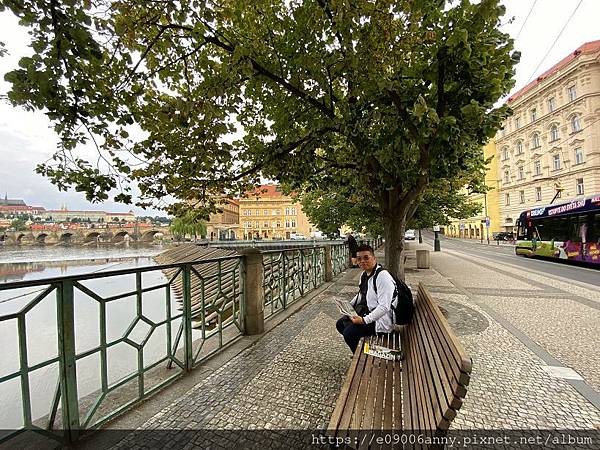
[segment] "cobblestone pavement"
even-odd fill
[[[591,387],[600,387],[599,357],[592,349],[597,339],[599,309],[593,307],[598,301],[596,293],[582,286],[569,293],[567,283],[540,279],[515,269],[489,263],[485,265],[448,253],[431,255],[435,270],[414,270],[414,248],[406,272],[407,281],[414,287],[420,280],[426,285],[447,315],[450,323],[473,360],[473,373],[465,402],[452,427],[459,430],[513,429],[587,429],[600,427],[600,411],[566,380],[552,375],[543,357],[499,321],[496,312],[540,345],[566,366],[574,368]],[[350,353],[335,329],[338,312],[332,301],[335,296],[349,298],[357,289],[359,270],[350,270],[296,313],[261,338],[257,343],[226,363],[183,396],[156,414],[139,428],[143,430],[185,430],[185,446],[208,448],[303,448],[307,446],[301,435],[277,430],[318,430],[326,427],[350,363]],[[113,448],[153,448],[174,446],[174,431],[159,433],[131,434]],[[240,433],[233,430],[272,430],[267,437],[257,433]],[[575,333],[571,322],[579,324]]]

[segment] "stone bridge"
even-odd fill
[[[113,227],[109,228],[90,228],[68,229],[52,229],[17,231],[6,231],[0,234],[0,244],[11,245],[59,244],[77,244],[81,245],[99,243],[104,243],[145,242],[151,242],[156,238],[171,238],[171,233],[168,227]]]

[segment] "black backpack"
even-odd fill
[[[415,308],[412,293],[409,287],[390,272],[388,272],[392,277],[396,287],[392,299],[391,307],[394,314],[394,322],[398,325],[405,325],[411,322],[413,317]],[[359,302],[356,306],[357,313],[362,316],[369,313],[366,303],[366,293],[368,278],[365,273],[361,276],[360,291],[361,298]],[[378,274],[386,269],[379,266],[373,275],[373,287],[377,295],[377,286],[376,282]],[[397,298],[396,306],[394,306],[394,302]]]

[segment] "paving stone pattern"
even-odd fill
[[[583,341],[595,342],[597,335],[598,311],[573,300],[573,296],[594,301],[591,290],[579,287],[572,295],[565,292],[565,282],[547,283],[511,269],[483,267],[471,261],[457,262],[455,257],[448,254],[431,258],[448,272],[443,276],[435,270],[406,270],[407,282],[414,287],[421,281],[429,288],[473,360],[473,372],[466,399],[453,425],[455,430],[516,429],[587,429],[600,427],[600,412],[563,379],[553,377],[543,370],[545,363],[482,308],[478,302],[493,308],[550,351],[556,358],[573,367],[598,389],[598,360],[590,357],[590,348]],[[198,448],[307,448],[306,432],[326,428],[350,362],[350,352],[334,328],[338,315],[333,297],[350,298],[357,290],[359,270],[350,270],[298,312],[261,338],[257,343],[226,363],[184,395],[142,425],[140,430],[172,430],[161,433],[130,434],[114,448]],[[555,322],[562,314],[583,326],[575,333],[565,327],[558,330]],[[238,430],[272,430],[267,434],[244,432]],[[507,297],[505,286],[513,293]],[[414,256],[408,259],[414,265]],[[186,430],[182,439],[180,430]]]

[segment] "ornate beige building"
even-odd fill
[[[231,199],[225,198],[223,203],[220,207],[223,211],[219,213],[211,214],[207,226],[207,238],[211,240],[226,240],[235,239],[239,232],[239,214],[240,210],[239,199]]]
[[[310,222],[302,210],[300,203],[295,203],[292,197],[284,195],[279,186],[272,184],[259,186],[254,192],[247,192],[247,198],[240,198],[239,215],[240,227],[238,233],[239,239],[289,239],[299,234],[307,238],[312,237],[317,230]]]
[[[600,40],[584,44],[508,99],[508,103],[513,110],[513,115],[506,120],[503,129],[496,135],[496,156],[499,161],[497,175],[499,186],[501,225],[504,231],[514,231],[516,219],[522,211],[539,206],[559,202],[600,192]]]

